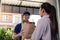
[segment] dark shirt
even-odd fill
[[[17,24],[14,30],[14,33],[19,34],[21,30],[22,27],[20,22],[19,24]],[[18,40],[22,40],[22,39],[21,35],[18,39]]]

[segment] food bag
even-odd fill
[[[28,23],[24,23],[22,24],[22,28],[24,31],[24,36],[21,37],[28,39],[32,37],[31,36],[35,28],[35,24],[32,22],[26,22]]]

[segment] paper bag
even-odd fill
[[[35,24],[31,23],[23,23],[22,26],[23,31],[24,29],[24,34],[23,38],[29,39],[30,37],[31,39],[31,36],[35,28]]]

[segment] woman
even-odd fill
[[[53,29],[54,26],[56,29],[56,26],[55,26],[57,22],[54,22],[58,20],[55,19],[54,12],[53,10],[55,9],[51,9],[54,7],[52,5],[46,2],[42,4],[40,8],[39,13],[42,18],[38,21],[37,26],[34,31],[32,35],[31,40],[51,40],[51,30],[52,32],[51,27]],[[55,24],[55,25],[52,24],[56,23]],[[53,33],[55,31],[54,29]],[[54,21],[53,22],[53,20],[54,20]]]

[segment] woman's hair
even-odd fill
[[[49,17],[51,21],[51,31],[52,35],[56,35],[58,32],[58,25],[57,21],[56,10],[54,6],[46,2],[41,5],[41,9],[44,9],[47,14],[49,14],[50,17]]]
[[[52,23],[52,28],[51,26],[52,30],[53,35],[56,35],[58,32],[58,25],[56,12],[56,8],[53,6],[52,5],[51,10],[50,19]],[[54,31],[54,32],[53,33],[53,31]]]

